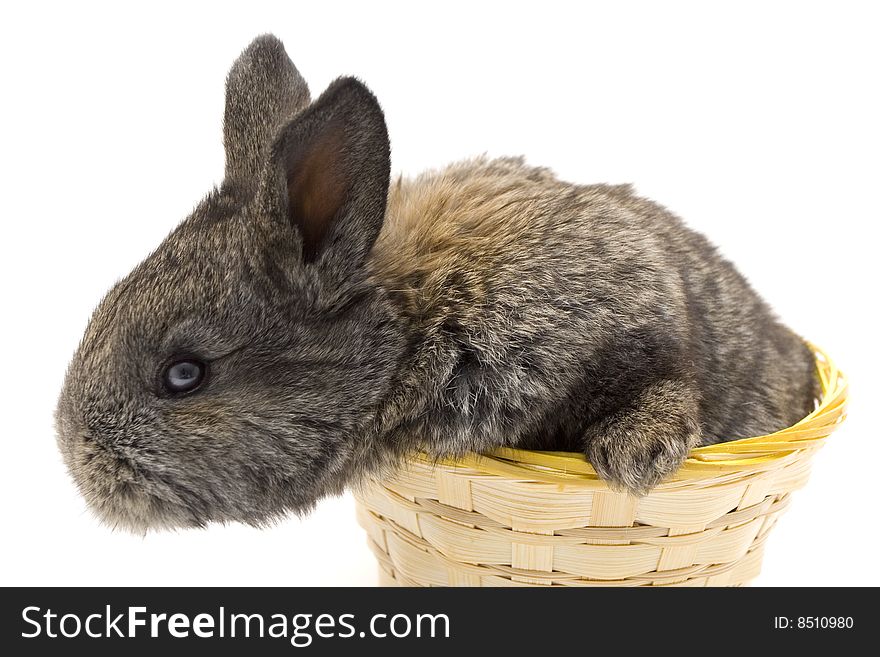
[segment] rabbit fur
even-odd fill
[[[135,531],[236,521],[259,525],[310,509],[320,498],[379,473],[415,449],[440,457],[507,446],[583,452],[612,487],[642,495],[674,472],[694,446],[782,429],[812,411],[817,385],[813,353],[798,336],[782,325],[740,274],[703,238],[662,207],[635,195],[630,186],[574,185],[516,158],[477,158],[390,184],[390,147],[383,114],[371,92],[355,78],[338,78],[316,101],[278,39],[266,34],[247,47],[229,72],[224,122],[225,178],[155,251],[110,290],[95,311],[69,367],[56,412],[58,446],[78,487],[101,520]],[[163,387],[163,369],[182,355],[200,359],[208,373],[192,393],[174,394]]]

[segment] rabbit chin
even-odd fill
[[[163,499],[147,491],[139,484],[123,481],[116,481],[99,493],[94,487],[78,484],[93,512],[102,523],[110,527],[123,529],[132,533],[142,535],[152,531],[158,531],[207,526],[207,521],[199,518],[187,507],[175,502]]]

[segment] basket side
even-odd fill
[[[444,463],[416,454],[385,481],[371,480],[356,491],[358,514],[380,566],[380,581],[386,585],[425,586],[739,586],[758,575],[766,537],[788,505],[792,491],[806,484],[813,456],[845,417],[847,389],[844,377],[821,351],[816,354],[824,396],[814,413],[792,427],[769,435],[698,448],[678,474],[640,498],[609,489],[580,455],[505,449]]]

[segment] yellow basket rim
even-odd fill
[[[810,344],[814,352],[821,389],[821,399],[814,411],[797,423],[774,433],[714,444],[693,449],[683,465],[661,488],[679,482],[718,478],[724,475],[757,473],[775,468],[804,454],[819,449],[828,437],[846,417],[848,387],[846,378],[823,349]],[[426,454],[417,454],[412,459],[425,465],[474,471],[480,474],[503,477],[508,479],[594,487],[606,487],[582,453],[526,450],[502,447],[483,454],[470,454],[454,459],[438,459]]]

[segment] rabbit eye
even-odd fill
[[[186,359],[171,363],[166,369],[163,376],[163,381],[166,388],[169,392],[176,393],[190,392],[198,387],[203,381],[206,369],[206,365],[202,362],[194,359]]]

